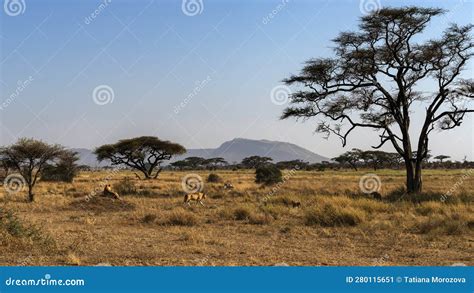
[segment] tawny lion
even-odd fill
[[[190,201],[195,201],[203,206],[204,206],[203,202],[201,201],[207,198],[205,193],[199,192],[195,193],[186,194],[184,197],[184,203],[190,205]]]
[[[106,184],[102,195],[106,197],[111,196],[116,199],[121,200],[120,196],[115,192],[113,191],[110,184]]]

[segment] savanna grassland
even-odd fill
[[[204,190],[208,195],[204,207],[196,204],[184,206],[181,178],[190,172],[164,171],[157,180],[139,180],[129,171],[111,174],[106,171],[80,173],[72,183],[39,182],[35,188],[36,199],[35,203],[26,203],[24,194],[7,195],[3,187],[0,195],[0,265],[159,265],[206,265],[274,265],[278,264],[326,266],[343,265],[452,265],[458,262],[473,266],[474,236],[474,179],[464,170],[426,170],[424,174],[424,193],[414,200],[398,199],[399,189],[404,183],[404,172],[395,170],[369,171],[330,171],[318,172],[298,171],[287,176],[285,181],[272,192],[272,187],[262,187],[254,182],[254,170],[241,171],[214,171],[225,181],[231,182],[236,188],[230,191],[222,189],[223,183],[204,183]],[[359,180],[365,173],[375,173],[380,176],[382,200],[371,199],[359,191]],[[123,201],[89,195],[95,190],[99,191],[105,179],[121,194]],[[443,203],[439,197],[454,186],[453,194]],[[196,171],[205,181],[211,171]],[[301,203],[301,207],[292,207],[292,201]]]

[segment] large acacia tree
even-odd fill
[[[434,129],[448,130],[460,126],[466,113],[473,112],[474,84],[472,80],[462,79],[461,73],[472,54],[473,43],[471,34],[472,24],[463,26],[452,24],[437,38],[423,41],[423,32],[433,18],[444,13],[443,9],[414,7],[385,8],[361,18],[358,31],[342,32],[333,40],[335,57],[308,60],[300,73],[285,80],[286,84],[300,87],[290,97],[291,105],[283,111],[282,119],[293,117],[306,119],[319,117],[316,130],[327,135],[335,135],[341,139],[344,147],[350,133],[357,128],[365,128],[379,131],[380,142],[372,147],[376,149],[390,142],[403,159],[406,167],[406,184],[408,193],[420,192],[422,188],[422,164],[428,153],[429,136]],[[423,103],[425,107],[422,114],[424,118],[421,126],[416,132],[417,138],[412,137],[411,118],[420,107],[416,103]]]
[[[114,144],[108,144],[99,147],[94,151],[99,161],[108,160],[114,165],[125,165],[143,173],[145,179],[156,179],[162,170],[161,163],[166,160],[170,160],[175,155],[185,154],[186,150],[184,147],[179,144],[167,141],[160,140],[159,138],[151,136],[144,136],[135,138],[121,140]]]

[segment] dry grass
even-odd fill
[[[376,171],[382,182],[382,201],[370,199],[359,191],[359,178],[367,172],[340,171],[310,172],[298,172],[276,188],[260,186],[254,183],[254,171],[212,171],[222,178],[222,182],[205,182],[204,190],[208,195],[203,207],[199,205],[184,206],[180,180],[186,172],[163,172],[158,180],[137,180],[132,173],[83,172],[71,183],[39,182],[36,189],[37,203],[26,203],[24,193],[8,197],[0,192],[0,250],[0,265],[95,265],[101,263],[116,265],[270,265],[283,262],[293,265],[449,265],[456,263],[474,264],[471,252],[474,244],[474,180],[464,180],[457,191],[443,203],[439,198],[462,177],[463,171],[427,170],[424,175],[425,192],[415,198],[399,197],[404,178],[403,172],[394,170]],[[101,192],[100,187],[106,179],[122,195],[123,201],[89,195]],[[221,185],[229,180],[235,187],[233,191],[224,190]],[[207,178],[211,172],[198,172],[202,178]],[[300,202],[302,207],[293,207],[292,202]],[[14,215],[7,217],[6,211],[15,211]]]

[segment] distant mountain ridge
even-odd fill
[[[328,161],[329,159],[292,143],[266,140],[256,140],[241,138],[235,138],[235,139],[225,142],[215,149],[188,149],[186,154],[173,158],[172,162],[193,156],[206,158],[219,157],[223,157],[228,163],[237,163],[241,162],[243,158],[255,155],[260,156],[264,156],[272,158],[274,162],[296,160],[300,160],[312,163],[317,163],[323,161]],[[105,162],[99,164],[91,150],[80,148],[82,149],[72,149],[78,152],[80,157],[79,164],[95,167],[109,165]]]

